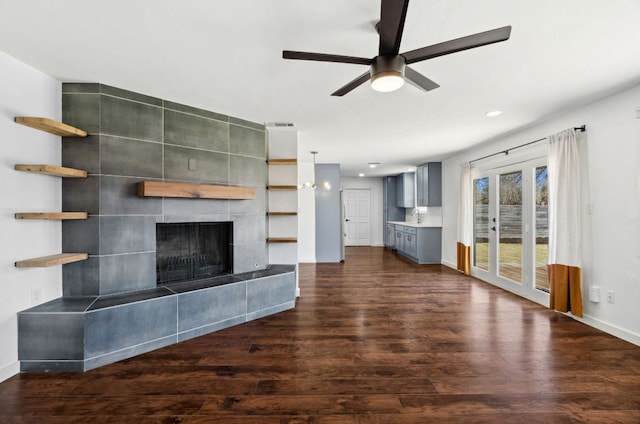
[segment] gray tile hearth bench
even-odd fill
[[[170,284],[155,288],[120,294],[99,296],[63,297],[18,313],[18,324],[20,329],[19,354],[22,372],[53,371],[85,371],[172,344],[289,309],[295,308],[296,288],[295,265],[272,265],[263,270],[211,278],[204,280]]]

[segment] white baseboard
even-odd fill
[[[445,260],[441,260],[441,264],[446,266],[455,270],[457,270],[457,263],[455,263]]]
[[[582,318],[577,317],[570,314],[566,315],[578,321],[612,335],[635,345],[640,346],[640,335],[608,323],[591,316],[585,314]]]
[[[12,363],[1,368],[0,369],[0,382],[4,381],[17,374],[20,372],[20,365],[19,361],[15,361],[17,362]]]
[[[370,247],[384,247],[384,244],[382,243],[375,243],[370,245],[372,246]]]
[[[301,263],[316,263],[316,258],[298,258],[298,262]]]

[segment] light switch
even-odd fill
[[[189,158],[188,161],[188,170],[194,171],[197,170],[197,160],[195,159]]]

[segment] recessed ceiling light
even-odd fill
[[[363,177],[366,175],[363,173],[359,173],[358,175],[359,177]]]
[[[493,110],[495,111],[490,111],[485,113],[486,116],[489,117],[495,117],[500,115],[501,113],[502,115],[502,111],[498,110]]]
[[[381,164],[377,162],[372,162],[368,164],[369,168],[375,168]]]

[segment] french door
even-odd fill
[[[536,159],[486,170],[475,170],[473,178],[473,222],[472,275],[544,305],[548,304],[549,283],[546,268],[548,253],[548,190],[546,161],[542,159]]]

